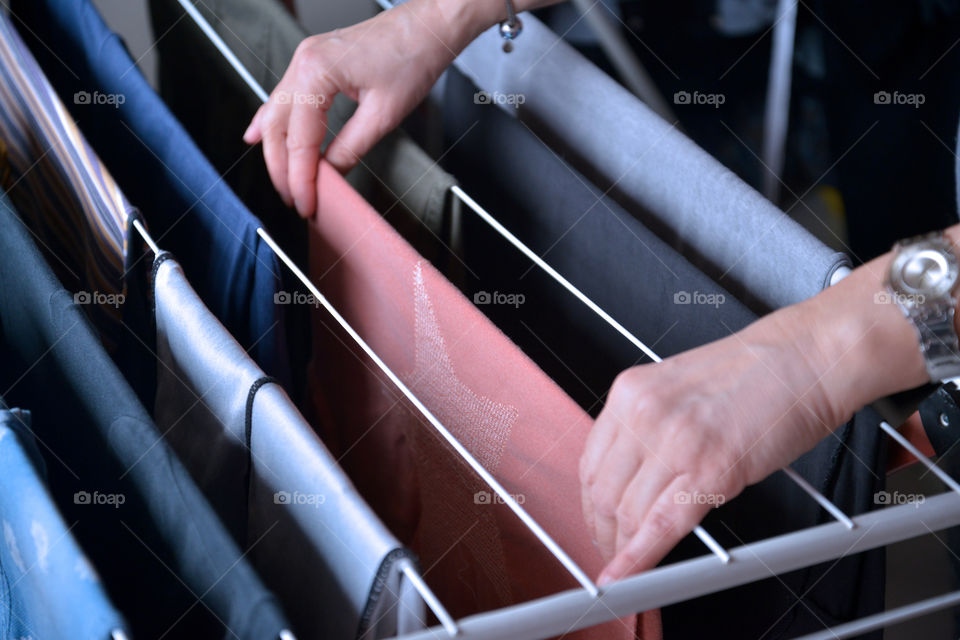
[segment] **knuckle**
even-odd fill
[[[635,533],[638,528],[638,522],[633,505],[627,502],[621,502],[616,509],[615,514],[619,529],[624,533],[626,537],[630,537]]]
[[[676,528],[677,524],[676,516],[658,503],[652,509],[644,521],[644,526],[647,531],[654,540],[658,540],[668,535]]]
[[[612,519],[616,518],[619,501],[610,492],[605,490],[600,485],[595,485],[591,488],[590,495],[596,511],[599,516],[608,519]]]

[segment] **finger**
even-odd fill
[[[642,461],[636,452],[636,447],[631,435],[624,436],[621,432],[600,464],[595,482],[591,491],[591,497],[595,510],[596,539],[602,556],[606,559],[613,558],[615,551],[616,536],[618,528],[618,508],[628,485],[641,468]]]
[[[257,143],[262,139],[261,122],[262,115],[265,109],[265,104],[258,109],[243,135],[243,139],[247,144],[252,145]]]
[[[668,486],[666,490],[660,494],[642,521],[639,529],[626,545],[603,570],[598,579],[598,585],[602,586],[630,575],[653,567],[688,533],[696,526],[708,509],[709,505],[677,504],[672,497],[678,492],[685,489],[682,479],[678,478]]]
[[[638,530],[641,522],[657,498],[677,476],[660,462],[655,459],[647,458],[640,471],[631,480],[624,492],[622,500],[618,508],[617,519],[618,527],[614,552],[618,553],[623,550]]]
[[[295,207],[301,216],[308,217],[314,212],[316,204],[316,180],[322,145],[326,132],[326,113],[321,107],[320,101],[298,104],[292,108],[286,142],[288,165],[288,176],[290,193]]]
[[[290,109],[289,101],[279,99],[278,96],[288,95],[281,92],[275,92],[262,118],[262,132],[263,154],[270,177],[281,198],[287,206],[293,206],[288,185],[286,140]]]
[[[596,530],[595,507],[591,496],[599,464],[617,436],[617,421],[610,418],[608,411],[605,407],[595,422],[593,427],[588,435],[584,450],[581,455],[579,470],[581,486],[581,499],[584,518],[589,532],[593,540],[596,541]]]
[[[389,114],[396,110],[388,107],[379,100],[377,94],[371,92],[367,95],[361,96],[358,107],[328,147],[325,154],[325,159],[342,173],[346,173],[355,166],[364,155],[387,133],[400,121],[398,117],[395,121]]]

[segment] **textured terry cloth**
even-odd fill
[[[392,622],[391,634],[396,631],[398,590],[384,592],[384,583],[399,583],[399,560],[409,556],[357,494],[338,465],[280,387],[263,373],[202,303],[169,253],[162,253],[154,265],[158,355],[157,424],[230,529],[245,546],[253,546],[250,558],[270,587],[287,603],[298,638],[349,638],[366,631],[377,620],[381,631]]]
[[[489,93],[522,94],[526,100],[517,110],[510,101],[500,100],[499,105],[535,129],[599,187],[664,238],[701,269],[759,313],[804,300],[822,290],[838,267],[849,264],[847,257],[832,251],[573,49],[531,15],[525,13],[523,38],[509,55],[503,55],[496,27],[480,35],[456,60],[456,67]]]
[[[754,314],[586,180],[541,142],[521,123],[489,104],[475,104],[475,87],[454,68],[447,73],[444,116],[445,138],[451,147],[445,158],[449,170],[462,177],[466,191],[541,257],[663,358],[729,335],[755,320]],[[507,242],[472,212],[464,221],[466,265],[476,277],[469,287],[483,311],[585,409],[595,413],[617,374],[643,358],[642,352]],[[522,304],[504,304],[492,297],[505,295],[524,296]]]
[[[137,203],[155,238],[176,254],[206,304],[266,372],[288,383],[289,375],[282,307],[273,303],[280,284],[280,264],[270,248],[255,232],[260,223],[239,201],[141,75],[118,37],[108,29],[90,0],[18,0],[10,3],[14,14],[27,25],[22,34],[62,99],[82,91],[124,96],[123,105],[70,105],[78,124],[131,201]],[[136,327],[139,336],[153,333],[148,327]]]
[[[473,103],[474,86],[453,70],[447,78],[445,120],[448,138],[461,141],[447,154],[455,172],[466,177],[465,187],[524,241],[615,318],[664,357],[739,331],[755,318],[751,312],[609,200],[519,123],[492,106]],[[597,410],[615,375],[638,360],[638,350],[520,254],[470,216],[465,227],[467,266],[480,277],[475,294],[521,294],[527,297],[522,305],[486,304],[479,306],[585,407]],[[847,425],[799,460],[794,467],[833,501],[853,515],[873,508],[873,492],[883,489],[883,467],[876,463],[883,440],[876,423],[859,416],[855,426]],[[824,522],[823,512],[785,476],[777,473],[719,511],[707,528],[728,547]],[[778,621],[790,638],[813,628],[817,619],[778,581],[773,579],[700,600],[716,612],[729,605],[726,620],[757,631],[742,637],[758,637]],[[883,552],[840,562],[804,600],[822,619],[843,620],[870,613],[882,604],[882,590]],[[687,607],[678,615],[664,609],[665,637],[703,637],[683,627],[677,632],[668,622],[703,626],[702,633],[712,624]],[[795,594],[805,593],[823,567],[783,578]],[[706,549],[693,537],[678,553],[703,554]],[[762,604],[748,608],[731,606],[738,599]],[[501,153],[507,143],[513,152]]]
[[[154,32],[167,34],[159,42],[161,94],[221,172],[233,166],[247,149],[241,137],[261,102],[188,16],[176,0],[150,0]],[[418,247],[426,247],[435,236],[456,252],[458,245],[459,201],[448,192],[456,182],[400,129],[387,134],[348,175],[348,181]],[[296,49],[307,34],[276,0],[205,0],[196,6],[266,92],[272,91],[282,77]],[[297,232],[289,246],[305,241],[299,219],[276,196],[259,150],[246,156],[225,176],[243,200],[272,226],[284,221],[297,221]],[[331,134],[339,131],[355,109],[354,103],[342,95],[336,97],[327,117]],[[427,256],[443,265],[448,262],[450,252],[444,251]],[[318,25],[321,31],[335,28],[331,25]]]
[[[274,640],[287,625],[274,597],[266,591],[220,522],[100,344],[85,315],[49,269],[5,197],[0,198],[0,380],[9,404],[31,407],[33,432],[48,454],[49,487],[66,521],[76,524],[71,531],[99,571],[110,596],[128,619],[134,638],[156,638],[169,631],[172,637]],[[77,498],[78,492],[85,492],[91,499]]]
[[[524,506],[588,574],[596,576],[603,565],[583,522],[576,469],[592,421],[406,242],[325,162],[321,162],[318,186],[319,208],[310,230],[310,276],[335,307],[431,411]],[[455,617],[535,598],[577,586],[572,578],[504,504],[498,504],[480,478],[473,473],[321,308],[314,313],[314,359],[310,370],[313,422],[363,494],[392,530],[417,553],[427,571],[425,577]],[[633,636],[633,622],[629,620],[609,623],[574,637],[625,638]]]
[[[124,277],[125,235],[127,218],[131,208],[110,174],[87,144],[79,130],[12,25],[5,12],[0,17],[0,163],[4,168],[0,180],[39,241],[59,278],[71,287],[86,289],[92,301],[87,308],[102,337],[112,349],[122,306],[106,302],[107,296],[125,293]],[[96,96],[77,95],[75,101],[100,99]]]
[[[0,505],[0,638],[74,638],[81,640],[109,640],[112,630],[125,630],[125,622],[110,602],[93,567],[86,558],[57,509],[44,484],[45,469],[43,460],[30,429],[30,413],[19,409],[5,410],[0,399]]]

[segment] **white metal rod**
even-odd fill
[[[780,181],[784,166],[787,131],[788,126],[798,0],[778,0],[768,76],[768,87],[764,120],[764,135],[762,153],[765,170],[763,182],[764,194],[772,203],[777,204],[780,190]]]
[[[873,511],[854,517],[856,528],[850,530],[836,521],[749,544],[730,550],[735,562],[722,566],[710,555],[657,568],[622,580],[605,587],[599,600],[590,599],[580,590],[574,590],[458,620],[460,637],[472,640],[535,640],[567,634],[641,611],[651,610],[832,560],[955,526],[960,524],[960,497],[949,491],[919,503],[903,504]],[[399,640],[435,640],[447,637],[444,629],[438,627],[402,636]]]
[[[407,558],[400,562],[401,570],[414,586],[421,596],[427,605],[435,615],[447,632],[450,637],[454,637],[458,635],[458,628],[455,621],[426,583],[413,564]]]
[[[217,33],[189,0],[178,0],[179,3],[199,27],[246,83],[263,102],[268,102],[269,96],[254,78]]]
[[[817,502],[837,520],[843,524],[849,529],[854,529],[855,523],[846,514],[835,505],[827,499],[799,474],[789,466],[783,468],[783,470],[794,482]]]
[[[795,640],[838,640],[855,637],[865,633],[894,625],[908,620],[926,615],[951,607],[960,605],[960,590],[893,609],[869,616],[822,631],[804,636]]]
[[[264,229],[259,228],[257,232],[278,256],[298,278],[350,336],[431,424],[437,431],[488,485],[581,585],[593,598],[600,594],[597,586],[576,563],[483,466],[442,424],[433,414],[413,393],[349,324],[321,293],[318,289],[275,242]]]
[[[952,490],[960,495],[960,485],[948,474],[921,452],[901,434],[895,429],[889,425],[886,421],[882,421],[879,426],[892,438],[913,455]]]
[[[151,249],[155,256],[159,256],[161,250],[148,232],[139,220],[135,219],[131,223]]]

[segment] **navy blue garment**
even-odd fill
[[[443,123],[448,143],[456,142],[444,158],[467,192],[553,266],[660,355],[667,356],[713,341],[743,328],[756,317],[743,305],[614,203],[520,123],[492,104],[475,104],[475,87],[455,70],[448,71]],[[640,351],[470,213],[464,219],[466,263],[474,278],[468,293],[486,314],[586,409],[597,412],[615,375],[640,360]],[[697,638],[715,636],[718,628],[735,629],[734,638],[790,638],[879,611],[883,607],[885,551],[878,549],[664,608],[662,612],[665,638]],[[793,468],[846,513],[859,514],[874,508],[874,492],[884,489],[884,440],[875,414],[866,408],[794,463]],[[704,525],[722,545],[729,548],[829,521],[830,517],[783,473],[777,472],[706,517]],[[669,562],[709,553],[697,537],[688,536],[668,558]]]
[[[5,196],[0,196],[0,385],[10,405],[31,407],[33,432],[45,450],[50,491],[66,521],[75,523],[72,532],[100,573],[111,599],[126,616],[135,638],[239,638],[243,640],[275,640],[288,625],[274,597],[264,587],[243,556],[104,349],[83,310],[57,280]]]
[[[289,375],[282,307],[274,303],[274,295],[280,290],[282,272],[277,258],[255,232],[261,223],[241,203],[142,76],[117,35],[110,30],[89,0],[31,0],[10,2],[14,14],[26,25],[22,36],[89,141],[131,202],[140,209],[154,236],[164,248],[174,253],[205,303],[265,371],[288,385]],[[80,103],[72,98],[79,91],[124,97],[109,104]],[[152,335],[150,327],[133,327],[139,335]]]
[[[7,410],[0,399],[0,513],[0,638],[75,638],[79,640],[108,640],[114,630],[125,630],[126,625],[109,600],[95,570],[83,553],[60,514],[45,486],[45,465],[30,428],[30,412],[17,409]]]

